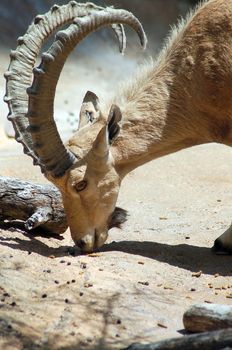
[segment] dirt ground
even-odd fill
[[[96,254],[82,256],[74,246],[68,231],[60,238],[27,235],[24,231],[0,228],[0,349],[9,350],[30,349],[101,350],[122,349],[134,342],[150,342],[183,335],[182,314],[190,305],[201,302],[232,304],[232,271],[231,256],[218,256],[213,254],[210,249],[214,241],[230,224],[232,216],[232,194],[231,175],[232,153],[230,148],[213,144],[192,148],[157,160],[138,169],[127,176],[122,185],[118,205],[128,210],[130,215],[122,230],[112,229],[106,245]],[[122,76],[133,74],[136,66],[141,60],[142,54],[133,59],[129,56],[117,57],[106,50],[104,66],[100,58],[93,63],[93,59],[79,56],[79,66],[73,60],[68,63],[58,88],[56,106],[56,116],[64,138],[71,133],[83,93],[90,88],[104,97],[114,89],[115,83]],[[29,158],[22,154],[21,146],[6,138],[3,124],[8,109],[1,103],[0,134],[0,174],[37,182],[46,181]],[[8,59],[3,52],[1,58],[1,72],[7,68]],[[1,94],[4,95],[4,80],[0,78]],[[192,274],[201,271],[198,278]],[[96,69],[92,72],[93,64]]]

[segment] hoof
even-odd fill
[[[213,245],[212,250],[215,254],[220,255],[225,255],[232,254],[232,249],[228,248],[224,246],[220,239],[216,239],[214,243],[214,247]]]

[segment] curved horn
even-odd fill
[[[55,124],[53,114],[55,92],[60,73],[69,54],[80,41],[90,33],[103,26],[117,23],[126,24],[133,28],[138,34],[142,46],[145,47],[146,43],[146,37],[140,22],[130,13],[124,10],[115,10],[110,8],[100,12],[94,13],[87,17],[75,19],[73,24],[69,26],[66,30],[58,32],[55,41],[48,51],[42,55],[42,61],[39,67],[34,69],[34,80],[32,86],[28,89],[29,101],[29,108],[28,115],[30,126],[30,130],[34,144],[34,148],[41,161],[45,166],[46,170],[56,177],[61,175],[73,164],[73,156],[65,147],[62,142]]]
[[[119,45],[119,50],[123,55],[126,48],[126,37],[123,25],[121,24],[113,24],[112,27],[115,32],[117,39],[118,37]]]
[[[15,51],[11,51],[10,57],[11,59],[8,70],[5,74],[6,82],[6,94],[4,100],[8,105],[9,110],[8,119],[12,122],[15,132],[15,139],[23,145],[24,153],[31,156],[34,160],[34,164],[38,164],[43,167],[33,149],[33,144],[31,135],[27,128],[29,124],[28,119],[26,114],[28,109],[28,98],[26,90],[32,83],[32,70],[35,64],[36,59],[45,40],[53,34],[56,30],[65,25],[71,23],[77,17],[83,17],[97,11],[104,9],[91,3],[83,4],[77,4],[76,1],[71,1],[67,4],[62,6],[55,5],[45,14],[36,16],[33,22],[28,29],[24,36],[18,38],[18,45]],[[119,23],[112,27],[118,37],[120,50],[123,51],[125,44],[125,37],[123,34],[123,29]]]

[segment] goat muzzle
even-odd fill
[[[78,240],[75,241],[75,243],[80,249],[83,253],[90,253],[94,251],[96,249],[101,247],[105,242],[108,236],[108,232],[106,231],[105,231],[98,233],[96,229],[94,232],[86,234],[82,239]]]

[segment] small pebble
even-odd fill
[[[74,283],[77,281],[74,279],[73,278],[71,282]]]
[[[14,307],[15,305],[16,307],[16,302],[12,302],[10,305]]]
[[[160,323],[157,323],[157,327],[158,325],[159,327],[167,329],[168,327],[162,323],[158,322]]]
[[[148,281],[142,282],[144,281],[138,281],[138,283],[146,286],[149,286],[149,282]]]
[[[69,303],[69,299],[66,298],[65,301],[65,303]]]
[[[162,287],[166,290],[173,290],[173,287],[167,286]]]
[[[60,263],[65,263],[65,260],[60,260]]]
[[[87,255],[90,257],[99,257],[102,255],[98,253],[91,253]]]
[[[192,277],[196,277],[199,278],[201,276],[202,272],[201,270],[197,272],[193,272],[192,275]]]
[[[138,264],[143,265],[144,265],[144,262],[142,261],[138,261]]]
[[[189,290],[193,292],[197,290],[195,288],[191,288],[191,289]]]
[[[82,269],[86,269],[87,265],[86,263],[81,263],[80,266]]]
[[[42,297],[43,298],[47,298],[47,294],[43,294]]]
[[[54,281],[55,284],[59,284],[59,281],[57,280]]]
[[[71,264],[71,262],[69,262],[68,261],[67,266],[70,266]]]
[[[117,319],[116,324],[121,324],[122,323],[120,319]]]
[[[79,296],[83,296],[84,294],[85,293],[81,292],[80,291]]]

